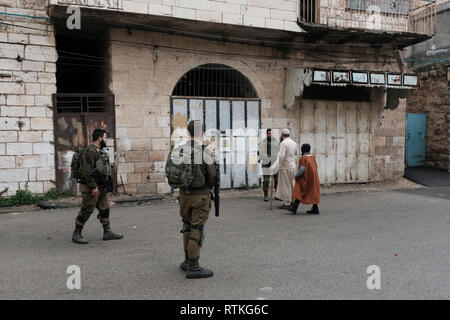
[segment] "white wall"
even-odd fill
[[[8,188],[8,192],[2,195],[14,195],[17,190],[26,188],[35,193],[43,193],[54,187],[55,171],[52,98],[52,94],[56,92],[56,79],[55,75],[57,54],[55,46],[53,27],[44,10],[46,0],[23,1],[19,0],[0,0],[0,12],[5,13],[0,15],[0,75],[0,192]]]
[[[297,0],[49,0],[51,4],[74,4],[82,6],[112,7],[121,7],[123,11],[135,13],[156,15],[195,20],[257,27],[302,32],[301,28],[296,24],[297,16]]]

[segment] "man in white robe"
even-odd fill
[[[278,208],[282,209],[289,209],[291,203],[293,190],[295,183],[295,179],[294,177],[297,170],[297,160],[296,158],[298,154],[297,145],[290,137],[290,132],[287,128],[282,130],[280,147],[277,159],[275,163],[271,167],[272,174],[278,173],[278,185],[275,197],[283,201],[283,205]]]

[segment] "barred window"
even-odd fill
[[[366,11],[374,11],[382,13],[400,14],[407,15],[411,9],[413,4],[415,0],[354,0],[348,0],[348,8],[350,9]]]
[[[254,88],[250,81],[242,74],[238,71],[225,65],[215,64],[205,64],[191,70],[182,76],[173,91],[172,96],[191,97],[209,97],[232,98],[258,98],[258,97]]]

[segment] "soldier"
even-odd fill
[[[80,190],[82,194],[82,207],[76,219],[75,231],[73,232],[72,241],[79,244],[86,244],[89,242],[81,236],[81,232],[84,225],[97,207],[99,213],[97,217],[102,225],[104,230],[103,240],[111,240],[122,239],[124,235],[112,233],[110,225],[109,216],[110,212],[108,196],[107,193],[113,189],[108,187],[112,185],[111,170],[111,166],[109,160],[109,156],[107,152],[103,150],[107,143],[107,132],[101,129],[95,129],[92,135],[93,143],[87,147],[85,152],[80,157],[81,164],[80,172],[82,177],[80,180]]]
[[[270,127],[266,132],[266,138],[261,141],[259,145],[259,149],[258,153],[262,162],[262,168],[269,168],[272,164],[272,158],[276,159],[278,152],[278,142],[276,138],[272,138],[271,133]],[[263,183],[264,201],[269,201],[268,194],[269,187],[270,181],[270,169],[263,169]],[[276,191],[278,182],[278,174],[274,174],[274,188]]]
[[[211,207],[211,188],[213,188],[216,181],[216,167],[213,157],[202,144],[203,132],[201,123],[198,121],[191,121],[188,125],[188,131],[190,135],[189,141],[185,144],[174,149],[169,156],[166,166],[166,174],[169,182],[174,181],[180,176],[184,176],[184,172],[175,173],[176,169],[172,161],[172,154],[181,151],[184,153],[183,157],[185,165],[187,162],[192,176],[188,179],[189,183],[187,186],[179,188],[179,199],[180,213],[183,224],[183,244],[185,255],[185,260],[179,265],[182,270],[187,272],[186,278],[205,278],[213,276],[213,271],[200,267],[199,262],[200,250],[204,241],[204,227],[209,215]]]

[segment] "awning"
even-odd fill
[[[409,73],[398,73],[379,71],[372,71],[350,70],[328,69],[289,68],[287,68],[286,72],[284,106],[291,109],[294,105],[296,97],[301,97],[305,85],[308,86],[315,84],[326,86],[347,86],[378,87],[387,88],[386,108],[395,109],[398,105],[400,98],[406,98],[410,90],[417,87],[417,76]]]
[[[348,85],[370,87],[382,87],[396,89],[414,89],[417,85],[417,75],[406,73],[397,73],[378,71],[341,70],[313,69],[311,83],[315,84],[335,86],[346,86]]]

